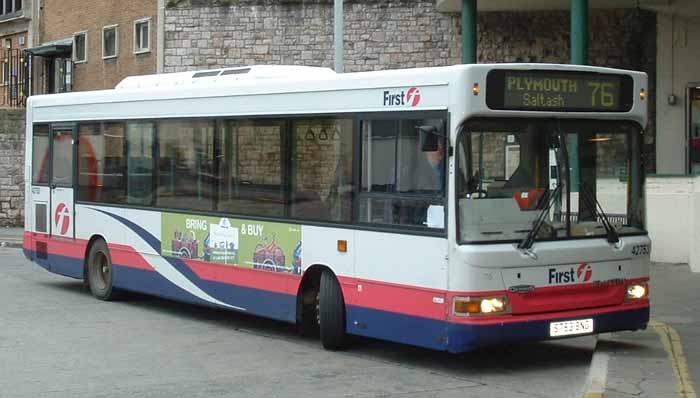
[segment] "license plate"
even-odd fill
[[[556,337],[574,335],[592,333],[593,331],[593,319],[581,319],[579,320],[566,321],[558,322],[554,322],[550,323],[550,337]]]

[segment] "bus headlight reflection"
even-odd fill
[[[627,300],[636,300],[641,299],[648,298],[649,294],[649,287],[647,283],[641,283],[639,284],[633,284],[628,286],[626,296]]]

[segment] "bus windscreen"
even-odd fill
[[[584,112],[628,112],[633,106],[633,82],[631,76],[620,74],[607,74],[583,72],[532,70],[493,70],[488,74],[486,87],[487,95],[486,100],[489,108],[496,110],[549,111]]]

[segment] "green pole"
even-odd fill
[[[462,0],[462,12],[461,16],[462,30],[462,64],[476,64],[477,62],[477,0]]]
[[[571,40],[571,63],[574,64],[584,65],[588,64],[588,11],[589,7],[588,0],[571,0],[571,30],[570,34]],[[570,178],[572,192],[578,192],[579,188],[580,175],[579,158],[579,149],[578,136],[574,134],[570,136],[571,149],[569,150],[571,171]]]
[[[588,0],[572,0],[571,3],[571,63],[574,64],[584,65],[588,64]]]

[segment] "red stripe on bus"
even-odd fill
[[[340,277],[344,295],[351,300],[346,299],[345,303],[378,310],[433,319],[442,320],[446,319],[445,304],[445,291],[441,290],[369,280]]]
[[[183,259],[186,265],[199,277],[205,280],[251,288],[279,293],[290,294],[297,294],[296,289],[290,290],[293,286],[298,285],[299,275],[246,268],[236,265],[226,265],[215,263],[210,263],[198,260]]]
[[[449,322],[461,324],[484,325],[490,325],[512,323],[518,323],[534,321],[539,321],[557,318],[557,319],[568,318],[581,318],[621,311],[647,308],[651,305],[648,299],[622,303],[618,305],[565,311],[547,312],[536,314],[513,315],[497,316],[450,317]]]
[[[151,271],[155,271],[154,269],[147,261],[144,257],[145,255],[136,251],[134,248],[124,245],[112,244],[108,244],[113,264],[127,267]]]

